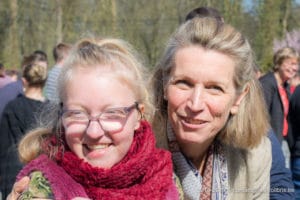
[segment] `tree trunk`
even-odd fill
[[[17,18],[18,14],[18,4],[17,0],[12,0],[9,2],[10,10],[10,16],[9,16],[11,23],[9,24],[8,31],[8,35],[5,44],[5,50],[3,54],[4,56],[3,60],[5,60],[5,62],[8,67],[8,68],[13,67],[19,66],[21,57],[19,47],[19,43]]]
[[[57,43],[59,43],[63,41],[63,36],[62,29],[63,25],[62,20],[63,14],[61,0],[56,0],[56,13],[57,19],[56,17],[57,22],[56,25],[56,29]]]
[[[286,35],[287,32],[288,20],[290,14],[291,4],[290,0],[286,0],[285,2],[284,0],[284,10],[282,22],[282,36]]]

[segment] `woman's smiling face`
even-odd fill
[[[298,70],[299,70],[299,66],[298,59],[296,58],[285,58],[282,63],[278,69],[279,74],[283,81],[284,82],[292,78],[296,75]]]
[[[211,50],[204,50],[202,47],[190,46],[178,50],[175,56],[175,65],[172,70],[170,76],[170,80],[165,89],[165,97],[168,102],[168,115],[177,139],[179,143],[187,145],[192,144],[198,144],[211,143],[226,123],[230,114],[236,112],[238,105],[235,86],[233,80],[235,65],[234,61],[227,55]]]
[[[80,123],[64,123],[65,132],[65,136],[67,143],[70,148],[78,157],[83,159],[94,167],[110,168],[122,160],[127,153],[132,143],[134,136],[134,130],[139,127],[139,114],[137,109],[133,109],[128,115],[127,121],[125,123],[123,129],[117,132],[104,131],[100,123],[96,120],[90,121],[87,127]],[[71,110],[82,111],[93,117],[97,116],[108,109],[132,106],[136,100],[134,92],[125,84],[116,77],[113,72],[104,72],[99,71],[78,70],[72,74],[72,79],[67,83],[65,99],[64,100],[64,110]]]

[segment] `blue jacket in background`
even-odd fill
[[[291,200],[295,199],[294,186],[292,180],[291,171],[285,167],[285,159],[282,151],[281,146],[273,131],[273,130],[269,132],[268,136],[271,142],[272,150],[272,163],[270,175],[270,200]]]
[[[23,94],[23,85],[21,80],[18,80],[18,81],[7,84],[7,85],[0,89],[0,120],[2,115],[2,114],[5,107],[8,103],[10,101],[16,98],[19,94]]]

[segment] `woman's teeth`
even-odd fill
[[[87,145],[88,149],[95,150],[107,148],[109,145],[110,144],[101,144],[99,145]]]
[[[184,119],[187,123],[194,124],[200,124],[204,122],[202,120],[190,119],[186,118]]]

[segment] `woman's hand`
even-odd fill
[[[6,200],[17,200],[23,191],[25,191],[28,186],[29,186],[30,179],[27,175],[26,177],[24,177],[13,185],[13,188],[10,194],[8,195]]]

